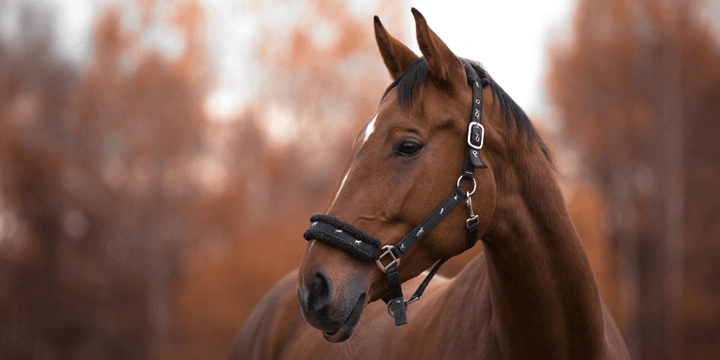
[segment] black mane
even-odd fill
[[[476,70],[481,79],[491,87],[496,104],[500,103],[508,128],[512,131],[514,121],[521,135],[526,136],[531,140],[537,142],[549,162],[553,163],[549,150],[544,142],[540,137],[529,118],[519,105],[494,81],[483,67],[479,63],[465,59]],[[417,95],[420,85],[425,79],[428,73],[428,65],[424,58],[419,58],[409,66],[407,70],[386,89],[383,98],[394,88],[396,88],[398,100],[402,108],[407,109],[411,109],[418,98]]]

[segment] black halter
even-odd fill
[[[389,292],[383,299],[387,304],[390,315],[394,317],[396,325],[407,324],[406,306],[420,298],[428,284],[447,259],[439,260],[409,300],[404,300],[398,268],[401,258],[408,250],[441,221],[459,204],[465,199],[470,215],[466,221],[467,231],[466,250],[474,246],[477,241],[479,223],[478,216],[473,213],[471,195],[475,192],[477,184],[474,175],[475,168],[487,168],[480,156],[484,138],[484,128],[481,123],[482,105],[482,88],[490,82],[486,77],[480,77],[475,69],[467,62],[463,60],[468,82],[472,88],[473,96],[472,113],[468,129],[466,154],[463,172],[459,178],[455,189],[435,211],[395,245],[386,245],[382,247],[380,240],[348,223],[326,214],[315,214],[310,217],[311,225],[304,233],[304,238],[309,241],[315,239],[336,247],[365,262],[375,261],[380,269],[388,276]],[[473,186],[472,191],[465,191],[460,185],[463,179],[471,181]]]

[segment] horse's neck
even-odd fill
[[[515,158],[515,164],[494,169],[497,186],[497,202],[493,221],[483,238],[491,299],[496,330],[505,341],[498,342],[502,352],[523,357],[534,357],[536,350],[558,359],[574,353],[573,349],[599,346],[596,339],[602,339],[603,323],[599,293],[585,252],[567,211],[565,203],[549,164],[539,150]]]

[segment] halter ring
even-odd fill
[[[407,300],[404,300],[405,306],[407,306],[412,303],[417,301],[421,298],[419,297],[413,297]],[[387,311],[390,316],[394,318],[394,312],[392,309],[392,302],[388,302],[387,305]]]
[[[477,186],[477,183],[474,177],[470,177],[463,175],[461,175],[457,181],[457,187],[460,187],[460,182],[461,184],[462,179],[467,179],[472,180],[473,184],[473,187],[471,191],[467,192],[466,191],[468,199],[471,195],[473,195],[476,190]]]

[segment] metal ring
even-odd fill
[[[469,178],[463,175],[461,175],[458,180],[457,182],[457,186],[460,187],[461,180],[463,179],[467,179],[472,180],[473,184],[473,187],[471,191],[466,193],[468,197],[472,195],[473,195],[476,190],[477,186],[477,183],[474,177]]]
[[[394,312],[392,308],[392,304],[393,300],[397,300],[395,298],[387,303],[387,310],[389,315],[394,318]],[[403,298],[403,302],[407,305],[407,300],[406,302]]]

